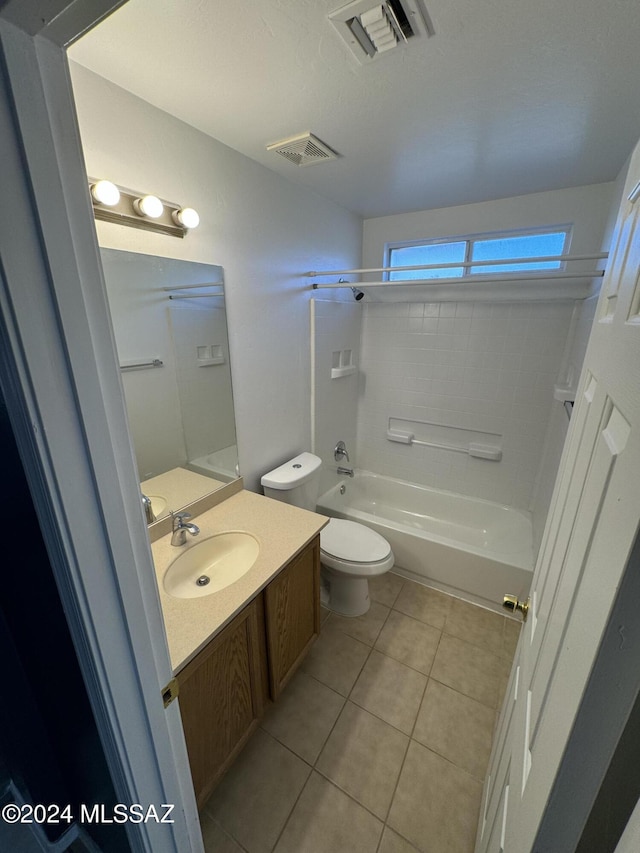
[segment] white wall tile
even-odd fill
[[[551,403],[555,372],[560,362],[571,317],[572,305],[560,303],[549,305],[466,303],[406,303],[406,322],[400,327],[390,322],[389,303],[364,303],[361,347],[363,372],[367,381],[361,384],[358,408],[358,465],[391,476],[406,476],[411,481],[504,502],[528,508],[540,460]],[[502,437],[504,456],[500,463],[468,458],[458,453],[389,443],[385,437],[389,417],[399,417],[497,433]],[[420,334],[415,330],[422,310],[423,316]]]

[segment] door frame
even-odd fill
[[[174,825],[147,823],[127,826],[134,851],[202,851],[202,841],[177,702],[164,710],[158,688],[170,678],[171,670],[119,377],[66,55],[66,47],[117,7],[125,0],[7,0],[0,4],[0,110],[6,114],[0,125],[4,193],[0,213],[0,380],[47,547],[116,788],[123,802],[174,803]],[[597,698],[587,689],[581,709],[588,709]],[[611,758],[605,750],[601,764]]]
[[[173,677],[124,404],[65,48],[121,4],[124,0],[9,0],[0,4],[0,160],[4,177],[0,217],[0,382],[41,528],[119,801],[125,804],[174,805],[170,823],[126,823],[131,849],[153,853],[201,853],[203,845],[178,703],[164,708],[160,689]]]

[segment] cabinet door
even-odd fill
[[[219,779],[237,755],[256,726],[264,707],[264,672],[266,667],[264,645],[264,628],[262,622],[262,599],[258,597],[241,612],[178,676],[180,690],[179,701],[195,793],[199,808],[203,805]]]
[[[276,699],[318,635],[320,624],[320,556],[319,537],[316,537],[307,547],[284,568],[265,590],[265,610],[269,672],[269,683],[271,698]]]

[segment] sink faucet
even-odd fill
[[[171,515],[173,524],[172,527],[173,531],[171,541],[171,545],[176,546],[183,546],[186,542],[186,536],[187,532],[193,536],[198,535],[200,531],[199,527],[194,524],[186,523],[186,519],[191,518],[191,514],[187,512],[181,512],[173,513],[172,511]]]
[[[147,525],[156,521],[156,517],[153,511],[152,503],[149,497],[142,493],[141,496],[142,502],[144,509]]]

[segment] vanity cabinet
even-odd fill
[[[264,590],[245,607],[178,675],[180,708],[194,787],[198,806],[203,806],[222,776],[234,760],[258,724],[270,698],[276,699],[303,659],[319,632],[320,622],[320,580],[319,539],[318,535],[277,574]]]
[[[269,685],[271,698],[275,701],[320,632],[320,552],[319,537],[316,537],[305,549],[284,568],[268,586],[264,592],[267,652],[269,667]]]
[[[256,727],[265,707],[266,697],[266,661],[262,601],[260,596],[248,605],[178,675],[180,708],[194,787],[198,806],[202,806],[227,768],[232,762]]]

